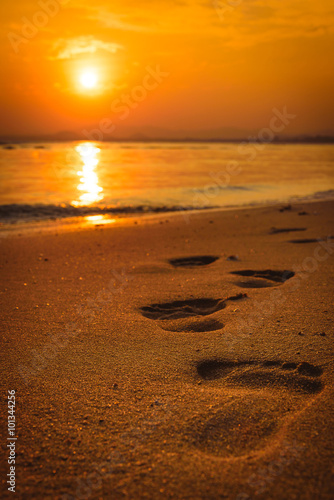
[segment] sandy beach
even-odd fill
[[[325,201],[225,211],[208,211],[128,219],[118,223],[84,229],[16,233],[0,240],[2,277],[1,293],[3,334],[1,341],[3,357],[2,394],[16,390],[16,497],[24,499],[201,499],[212,500],[283,499],[324,500],[333,498],[334,401],[333,328],[334,233],[333,226],[334,202]],[[7,462],[2,476],[2,498],[12,497],[6,486]]]

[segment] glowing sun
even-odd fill
[[[80,76],[80,83],[84,88],[88,89],[92,89],[96,88],[98,83],[98,79],[96,71],[92,69],[90,69],[82,72]]]

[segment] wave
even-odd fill
[[[219,207],[207,206],[151,206],[147,205],[129,206],[123,206],[119,207],[111,206],[106,207],[90,206],[75,207],[71,205],[37,204],[32,205],[26,204],[11,204],[0,206],[0,221],[4,223],[46,220],[51,220],[75,217],[81,217],[95,215],[122,215],[158,213],[195,210],[202,209],[210,209]]]
[[[292,196],[274,199],[266,199],[264,196],[262,200],[240,200],[233,203],[225,203],[214,205],[210,204],[206,205],[200,203],[165,205],[142,204],[134,205],[115,205],[101,206],[97,205],[76,207],[69,204],[14,204],[0,205],[0,222],[3,224],[9,224],[19,222],[28,222],[48,220],[56,220],[68,218],[74,218],[97,215],[125,216],[130,215],[141,215],[158,213],[191,211],[224,208],[226,209],[240,207],[254,207],[264,205],[274,205],[278,203],[287,202],[293,203],[316,200],[334,200],[334,190],[328,190],[326,191],[318,191],[306,196]],[[248,189],[241,186],[240,189]]]

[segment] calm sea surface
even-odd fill
[[[74,142],[68,143],[23,144],[11,146],[0,146],[0,218],[2,222],[11,222],[83,216],[98,214],[124,214],[219,207],[251,206],[267,203],[294,201],[298,199],[327,198],[334,197],[334,145],[291,144],[287,145],[256,144],[158,143],[108,143]]]

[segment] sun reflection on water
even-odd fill
[[[116,219],[110,218],[106,215],[94,215],[92,216],[87,216],[84,218],[86,222],[90,223],[91,224],[105,225],[106,224],[112,224],[116,222]]]
[[[88,143],[84,143],[77,146],[75,149],[79,155],[83,163],[82,171],[76,172],[80,177],[80,183],[78,186],[78,190],[83,191],[83,194],[79,196],[79,200],[72,201],[72,205],[77,206],[83,206],[90,205],[99,201],[104,198],[102,194],[103,188],[98,185],[99,180],[95,170],[99,162],[99,160],[97,156],[100,151],[100,149],[92,144]]]

